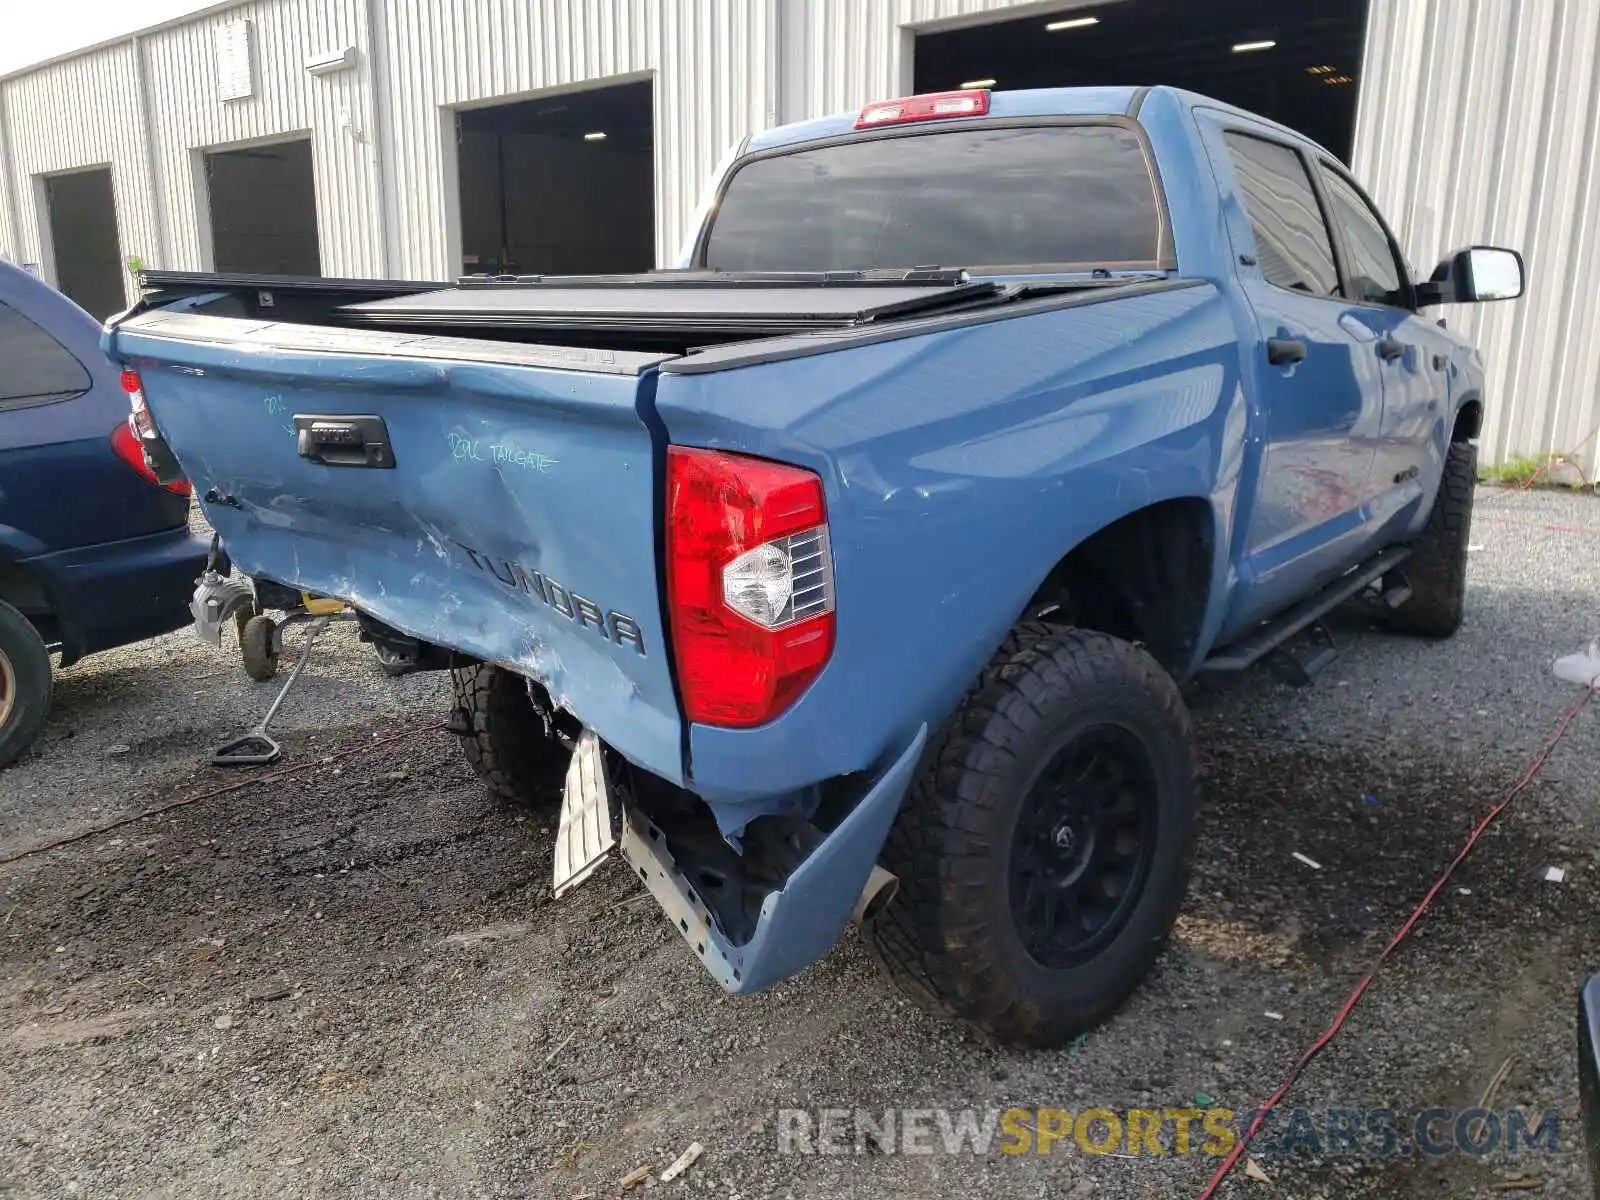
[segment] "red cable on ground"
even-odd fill
[[[1527,788],[1567,732],[1571,724],[1596,692],[1596,684],[1592,682],[1562,716],[1553,734],[1533,760],[1527,770],[1477,825],[1461,848],[1394,936],[1382,950],[1346,1000],[1329,1026],[1295,1061],[1282,1081],[1220,1164],[1197,1200],[1210,1200],[1262,1125],[1266,1114],[1282,1101],[1303,1070],[1338,1034],[1387,957],[1405,938],[1487,829],[1523,790]]]
[[[235,783],[160,805],[0,859],[0,866],[9,865],[30,857],[40,855],[179,808],[350,757],[403,739],[410,736],[443,728],[441,723],[408,729],[381,739],[349,745],[329,755],[322,755],[304,762],[263,775],[250,777]]]

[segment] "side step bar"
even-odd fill
[[[1233,672],[1242,671],[1341,603],[1353,596],[1394,569],[1410,555],[1411,547],[1397,546],[1384,551],[1284,612],[1249,634],[1206,659],[1199,669],[1205,672]]]

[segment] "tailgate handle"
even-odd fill
[[[336,415],[294,414],[293,419],[299,456],[330,467],[349,467],[393,470],[396,464],[384,419],[375,415]]]

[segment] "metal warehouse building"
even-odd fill
[[[1178,83],[1274,116],[1345,154],[1390,217],[1416,268],[1427,271],[1447,250],[1479,240],[1520,247],[1528,258],[1532,290],[1524,301],[1446,314],[1474,335],[1490,360],[1491,400],[1483,437],[1488,457],[1578,450],[1592,464],[1600,348],[1600,202],[1600,2],[1580,0],[1115,0],[1018,4],[1014,0],[232,0],[187,18],[0,78],[0,256],[31,267],[101,316],[122,306],[132,283],[127,266],[439,279],[477,271],[557,272],[630,270],[671,262],[718,160],[748,132],[893,96],[992,79],[999,88],[1105,83]]]

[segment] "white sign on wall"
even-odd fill
[[[241,19],[218,26],[215,43],[218,89],[220,98],[225,101],[249,98],[254,95],[253,61],[250,20]]]

